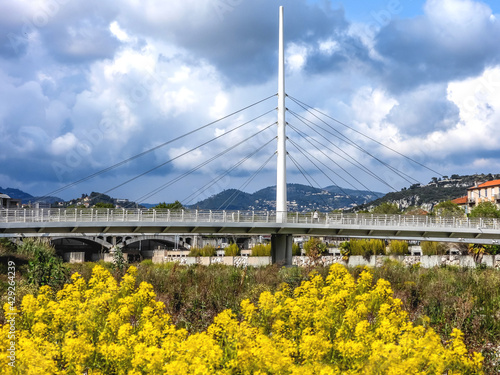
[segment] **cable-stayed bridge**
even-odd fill
[[[47,237],[90,238],[125,235],[139,237],[178,234],[237,235],[271,235],[273,261],[291,264],[292,235],[318,235],[343,238],[348,237],[448,241],[472,243],[493,244],[500,240],[500,228],[495,220],[396,215],[322,214],[316,219],[311,215],[288,212],[287,195],[286,162],[290,160],[310,186],[321,187],[304,163],[315,168],[327,179],[341,190],[339,184],[371,191],[361,176],[369,177],[392,190],[396,190],[385,177],[360,161],[360,157],[369,158],[386,171],[411,184],[420,183],[415,178],[383,160],[372,151],[343,134],[336,126],[365,139],[415,165],[441,175],[436,171],[300,100],[285,93],[284,47],[283,36],[283,8],[280,9],[278,92],[230,114],[165,142],[47,194],[53,195],[121,167],[155,151],[197,134],[202,134],[205,129],[248,110],[259,112],[245,117],[250,119],[226,129],[220,134],[206,138],[197,145],[157,165],[152,166],[104,191],[106,194],[158,171],[190,154],[211,148],[210,158],[143,194],[136,202],[144,202],[176,183],[222,159],[228,167],[182,201],[186,206],[190,203],[250,160],[259,160],[260,165],[238,189],[243,190],[275,157],[276,163],[276,210],[272,212],[238,211],[225,210],[237,196],[232,196],[220,207],[214,211],[186,210],[177,211],[145,210],[44,209],[38,210],[0,210],[0,237]],[[252,133],[239,139],[227,141],[229,135],[252,126]],[[241,146],[251,150],[231,164],[233,151]],[[256,108],[260,105],[267,105],[272,98],[278,98],[278,106],[261,111]],[[286,108],[285,99],[297,109]],[[267,118],[277,112],[277,120]],[[277,128],[277,134],[270,135],[270,130]],[[255,144],[248,148],[250,140]],[[287,113],[289,122],[284,120]]]
[[[332,214],[322,214],[317,216],[286,212],[280,215],[275,212],[191,210],[180,210],[176,211],[151,209],[137,210],[108,210],[98,209],[80,210],[42,209],[34,210],[0,210],[0,237],[30,237],[102,238],[108,236],[132,236],[141,237],[152,235],[161,238],[170,234],[252,235],[271,235],[274,242],[273,261],[291,264],[291,241],[294,235],[324,236],[342,238],[370,238],[473,243],[480,244],[500,244],[500,221],[496,219],[476,219],[426,216],[418,215]],[[290,242],[290,244],[280,244],[279,241]]]
[[[150,209],[127,210],[93,209],[20,209],[0,210],[0,237],[21,236],[25,237],[40,236],[70,236],[118,234],[170,234],[174,233],[271,235],[275,234],[298,235],[317,235],[335,237],[351,237],[393,239],[426,240],[488,244],[500,243],[500,219],[466,218],[414,215],[387,215],[331,213],[320,214],[317,218],[313,215],[287,212],[280,215],[273,211],[164,210]],[[283,216],[283,222],[278,222],[278,216]]]

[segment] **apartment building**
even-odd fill
[[[500,209],[500,179],[496,180],[488,181],[484,183],[478,184],[468,189],[467,194],[467,200],[469,207],[473,208],[482,202],[491,202],[495,204]]]

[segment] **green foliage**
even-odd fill
[[[115,205],[113,203],[109,203],[99,202],[94,205],[95,208],[115,208]]]
[[[383,255],[386,253],[385,246],[386,248],[384,241],[377,239],[372,239],[368,240],[364,239],[351,239],[350,242],[350,255],[360,255],[366,257],[373,255]]]
[[[300,246],[296,243],[294,242],[292,245],[292,256],[300,256],[301,252]]]
[[[473,208],[469,216],[473,218],[480,218],[478,217],[487,218],[500,218],[500,211],[494,203],[490,202],[482,202],[477,205],[477,206]]]
[[[210,245],[206,245],[202,248],[194,247],[190,249],[189,257],[208,257],[215,256],[216,252],[216,250],[214,246]]]
[[[500,254],[500,246],[498,245],[489,245],[473,244],[469,244],[468,247],[468,252],[476,259],[480,257],[484,254],[489,255],[495,255]]]
[[[126,271],[126,268],[128,263],[123,254],[121,247],[117,246],[114,251],[113,254],[113,268],[118,271],[122,274]]]
[[[15,253],[17,248],[15,244],[10,241],[9,239],[5,238],[0,238],[0,255],[9,254]]]
[[[398,206],[398,205],[394,203],[384,202],[372,210],[372,213],[377,214],[397,214],[401,213],[401,211]]]
[[[251,257],[252,256],[271,256],[271,244],[269,243],[267,244],[256,244],[252,249]],[[299,251],[300,253],[300,248]]]
[[[409,268],[398,262],[385,263],[383,267],[373,267],[374,281],[383,278],[390,282],[395,294],[402,300],[403,306],[417,324],[429,324],[444,338],[449,337],[453,326],[464,331],[466,344],[473,350],[480,351],[486,356],[486,363],[485,374],[500,374],[500,363],[492,348],[500,346],[500,320],[498,316],[500,300],[500,270],[492,268],[461,268],[455,267]]]
[[[408,242],[406,241],[395,240],[391,240],[390,244],[389,245],[389,251],[391,255],[405,255],[409,253],[409,249]]]
[[[422,255],[444,255],[448,252],[449,248],[448,244],[442,242],[428,241],[422,241],[420,244],[422,251]]]
[[[153,263],[152,259],[143,259],[145,260],[141,261],[141,265],[146,266],[153,266],[154,263]]]
[[[232,243],[224,249],[224,252],[225,256],[237,256],[240,254],[240,250],[237,244],[236,243]]]
[[[62,259],[55,254],[55,249],[50,245],[48,241],[27,239],[18,248],[18,253],[26,256],[29,258],[28,269],[28,281],[29,283],[38,287],[46,285],[56,288],[60,287],[67,281],[68,273],[67,267],[63,264]]]
[[[311,237],[305,244],[304,242],[304,248],[306,256],[308,256],[314,259],[317,259],[327,252],[327,249],[326,244],[323,243],[319,238],[315,237]]]
[[[170,203],[168,204],[164,202],[159,203],[158,205],[153,208],[157,209],[162,209],[177,210],[181,210],[184,208],[182,204],[177,200],[173,203]]]
[[[437,216],[452,217],[461,217],[465,215],[464,211],[461,207],[454,203],[449,200],[441,202],[434,206],[432,213]]]
[[[344,260],[348,260],[348,258],[351,254],[351,245],[350,241],[345,241],[341,243],[340,244],[339,246],[340,252]]]

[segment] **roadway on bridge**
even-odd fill
[[[154,210],[54,210],[0,210],[0,237],[34,237],[108,235],[178,234],[263,235],[282,234],[338,237],[343,238],[368,238],[440,241],[488,244],[500,244],[500,223],[495,219],[476,219],[399,215],[323,214],[315,221],[311,215],[295,213],[288,213],[285,222],[276,222],[276,212],[234,211],[206,211],[196,210],[175,212]]]

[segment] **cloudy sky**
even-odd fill
[[[286,4],[267,0],[172,0],[168,1],[104,0],[18,0],[0,2],[0,186],[21,189],[35,195],[47,194],[157,146],[167,144],[117,168],[57,192],[57,196],[68,199],[97,190],[116,197],[149,202],[201,199],[225,189],[243,187],[249,192],[275,184],[276,96],[212,125],[198,129],[229,114],[277,93],[278,5],[285,5],[286,85],[289,147],[288,181],[323,186],[336,184],[343,187],[387,192],[443,175],[500,172],[500,4],[494,1],[451,0],[317,1],[297,0]],[[296,99],[320,112],[308,110],[290,98]]]

